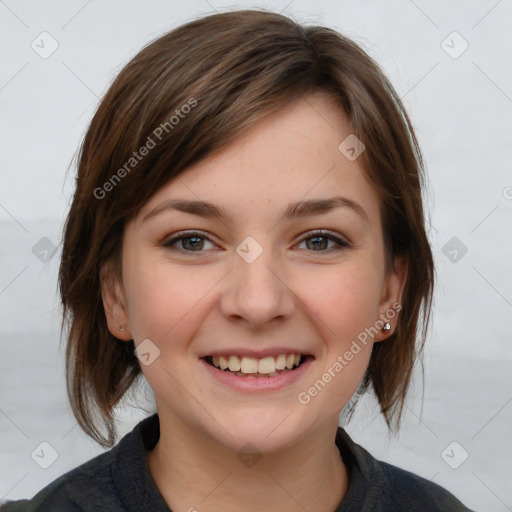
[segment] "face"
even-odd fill
[[[398,264],[395,271],[386,273],[379,200],[358,161],[349,161],[337,147],[352,132],[344,115],[329,96],[317,91],[265,117],[233,143],[182,173],[157,192],[125,230],[122,257],[122,281],[113,286],[103,283],[103,299],[111,333],[122,339],[132,339],[143,355],[141,369],[155,393],[161,421],[237,449],[249,441],[263,451],[286,446],[336,420],[356,390],[366,370],[374,341],[385,343],[386,335],[374,328],[401,297],[406,270]],[[294,369],[275,370],[284,362],[301,363]],[[189,201],[211,203],[215,208],[190,206]],[[224,372],[211,364],[230,366]],[[269,374],[274,376],[254,377],[255,372]],[[326,201],[321,209],[314,201]],[[393,313],[392,330],[398,318]]]

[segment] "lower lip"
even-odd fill
[[[209,364],[203,359],[200,360],[207,370],[216,380],[229,387],[240,391],[251,392],[276,391],[292,384],[299,379],[308,369],[313,361],[313,358],[309,358],[296,369],[285,372],[273,377],[241,377],[229,372],[218,369]]]

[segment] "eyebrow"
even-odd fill
[[[289,220],[296,218],[322,214],[339,207],[346,207],[351,209],[368,222],[369,218],[366,212],[359,203],[345,197],[337,196],[335,197],[322,199],[300,200],[288,205],[282,217]],[[207,201],[197,200],[175,199],[169,199],[157,206],[143,217],[142,223],[162,212],[169,210],[175,210],[195,215],[206,218],[215,218],[222,219],[230,217],[229,213],[222,207]]]

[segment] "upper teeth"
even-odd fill
[[[235,355],[223,356],[216,356],[212,357],[213,365],[223,370],[227,368],[231,371],[235,372],[240,371],[243,373],[256,373],[269,374],[278,370],[291,369],[295,366],[298,366],[301,358],[301,354],[281,354],[275,357],[271,356],[260,359],[249,357],[239,357]]]

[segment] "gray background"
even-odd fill
[[[294,16],[300,22],[328,25],[354,38],[381,64],[403,99],[411,115],[426,158],[429,175],[426,206],[431,214],[430,236],[435,254],[438,276],[433,322],[425,355],[425,383],[417,372],[403,427],[398,438],[390,438],[372,400],[365,398],[347,429],[353,438],[376,456],[445,486],[474,510],[493,512],[512,510],[512,347],[510,329],[512,306],[512,65],[512,0],[451,1],[397,0],[393,2],[305,0],[227,3],[219,0],[161,1],[26,1],[0,0],[1,67],[0,72],[0,348],[0,499],[30,497],[41,487],[78,464],[103,451],[77,428],[66,400],[63,371],[63,348],[59,341],[59,309],[56,287],[61,229],[74,187],[74,168],[65,174],[99,100],[118,71],[143,45],[168,30],[198,15],[237,8],[266,7]],[[145,413],[128,403],[121,408],[120,433],[128,431]],[[55,52],[47,56],[52,44],[59,44]]]

